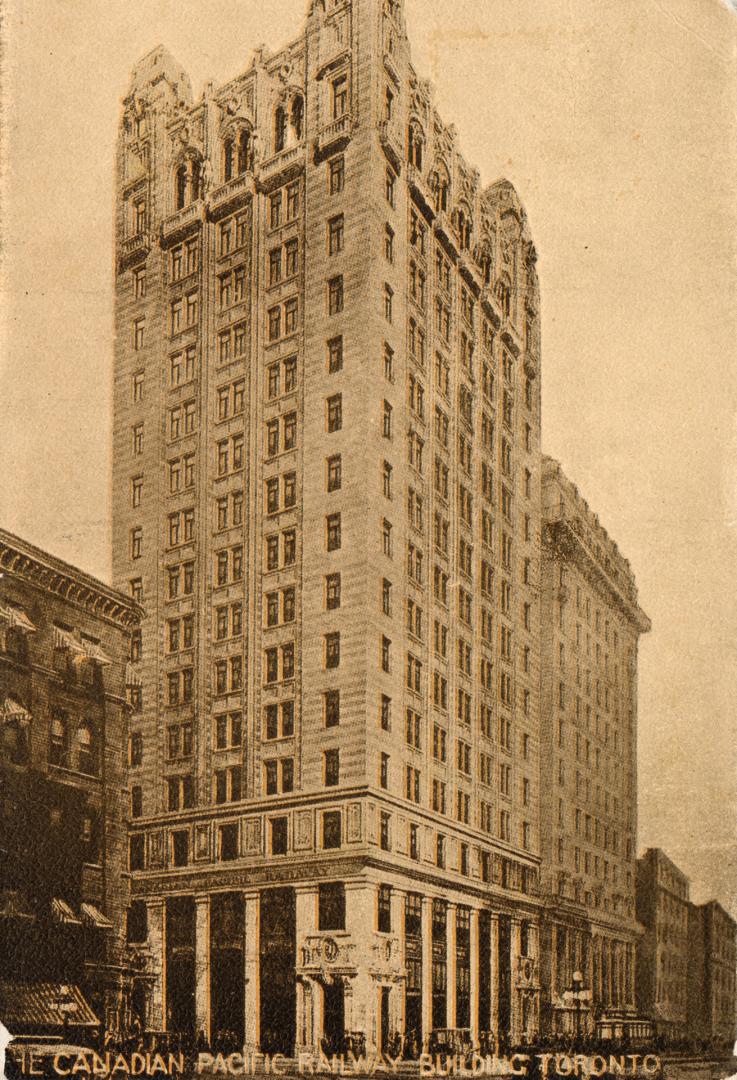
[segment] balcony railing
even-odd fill
[[[120,248],[120,255],[121,259],[126,259],[131,258],[139,254],[148,253],[151,247],[151,239],[150,234],[146,231],[142,231],[133,235],[122,241]]]
[[[210,211],[216,211],[221,207],[254,192],[254,178],[250,172],[238,176],[212,190],[209,200]]]
[[[318,152],[322,153],[329,146],[342,139],[349,137],[352,131],[353,123],[352,115],[347,113],[322,128],[318,135],[317,142],[317,146]]]
[[[260,167],[260,178],[262,182],[269,180],[297,164],[305,151],[305,144],[300,142],[277,153],[261,162]]]
[[[162,240],[166,240],[183,231],[202,220],[204,207],[202,200],[198,199],[166,218],[162,223],[161,230]]]

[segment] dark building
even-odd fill
[[[0,958],[0,1016],[13,1033],[31,1029],[35,1033],[97,1022],[117,1028],[127,1008],[123,927],[128,895],[124,801],[124,751],[126,726],[125,673],[130,636],[142,614],[135,603],[88,575],[0,529]]]
[[[735,990],[737,963],[737,926],[734,919],[715,900],[701,905],[691,905],[689,927],[688,1030],[693,1038],[715,1047],[731,1050],[735,1043],[737,1022],[737,1004]]]
[[[638,946],[636,987],[638,1007],[653,1020],[656,1033],[670,1040],[683,1038],[686,1034],[689,1018],[688,981],[691,974],[690,965],[701,965],[700,948],[695,950],[689,946],[690,926],[689,880],[660,849],[649,849],[637,862],[637,918],[646,930]]]

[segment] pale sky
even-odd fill
[[[560,460],[633,566],[654,631],[642,643],[640,671],[640,848],[661,845],[692,878],[692,895],[698,902],[715,895],[737,915],[736,539],[735,334],[737,19],[717,0],[405,0],[415,67],[434,81],[441,114],[456,125],[465,156],[489,182],[504,174],[514,183],[526,207],[538,250],[543,312],[543,438],[545,450]],[[223,83],[244,69],[256,44],[277,48],[298,33],[308,0],[10,0],[4,7],[4,158],[0,375],[0,524],[106,580],[110,573],[110,490],[113,152],[120,107],[133,63],[161,41],[190,74],[197,95],[208,78]]]

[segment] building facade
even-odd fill
[[[125,870],[127,838],[123,794],[125,786],[124,750],[126,729],[125,671],[131,634],[140,620],[140,608],[127,597],[7,532],[0,529],[0,954],[3,958],[0,986],[3,1022],[16,1035],[29,1028],[34,1034],[73,1026],[98,1024],[118,1028],[126,1020],[128,979],[123,932],[129,893]]]
[[[737,966],[737,924],[718,902],[711,901],[703,905],[690,905],[689,933],[688,1032],[692,1038],[708,1045],[732,1050],[737,1034],[737,1000],[735,990],[735,978]]]
[[[523,207],[507,181],[483,186],[411,65],[402,5],[398,0],[312,3],[301,35],[276,54],[259,48],[244,74],[194,100],[186,75],[162,47],[136,64],[123,108],[117,155],[114,476],[114,572],[116,585],[144,602],[147,615],[133,651],[128,684],[135,715],[129,741],[131,911],[128,934],[139,959],[148,1028],[233,1035],[265,1050],[339,1046],[347,1031],[370,1048],[394,1046],[396,1033],[427,1046],[433,1031],[496,1032],[516,1042],[539,1028],[540,341],[536,258]]]
[[[542,889],[546,904],[543,925],[544,1027],[550,1032],[636,1033],[635,966],[639,930],[635,910],[637,803],[637,658],[639,637],[651,627],[638,602],[636,585],[630,566],[557,462],[544,457],[542,469],[542,592],[541,821]]]
[[[637,1000],[639,1008],[654,1020],[656,1032],[668,1039],[682,1038],[687,1034],[690,1013],[688,989],[690,956],[689,935],[693,928],[690,924],[689,880],[660,849],[649,849],[637,862],[637,918],[646,930],[638,946],[637,963]],[[691,960],[698,965],[699,959],[694,955]]]

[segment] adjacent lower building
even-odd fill
[[[689,880],[660,849],[650,849],[637,861],[637,917],[646,930],[638,948],[636,986],[638,1007],[653,1019],[656,1033],[668,1039],[683,1038],[688,1028],[693,1002],[689,1002],[688,983],[692,976],[691,964],[702,964],[698,952],[692,949],[689,939],[694,932],[693,919],[693,908],[689,901]]]
[[[732,1050],[737,1034],[737,1000],[735,990],[735,982],[737,967],[737,924],[718,902],[712,901],[690,907],[688,928],[689,944],[688,1007],[688,1034],[694,1039],[712,1046]]]
[[[125,675],[130,637],[143,614],[135,603],[94,578],[0,529],[0,957],[0,1016],[11,1033],[57,1034],[64,1028],[120,1027],[127,1016],[129,979],[122,932],[129,895],[126,868],[125,774],[124,757],[127,714]]]
[[[651,625],[639,604],[632,568],[556,460],[542,459],[542,586],[541,817],[542,892],[545,905],[542,922],[542,1018],[545,1033],[597,1033],[602,1036],[643,1035],[649,1027],[640,1023],[635,992],[636,947],[641,932],[635,913],[637,802],[637,660],[639,638]]]
[[[291,1052],[295,1046],[394,1045],[398,1033],[420,1048],[448,1028],[464,1039],[492,1030],[515,1042],[539,1030],[540,329],[536,255],[523,206],[508,181],[484,185],[435,107],[431,87],[412,69],[401,0],[312,2],[302,33],[277,53],[261,47],[241,75],[195,99],[180,67],[162,46],[136,64],[124,103],[117,153],[116,216],[113,565],[115,584],[145,603],[146,615],[131,654],[129,763],[131,908],[127,932],[140,966],[136,996],[146,1026]]]

